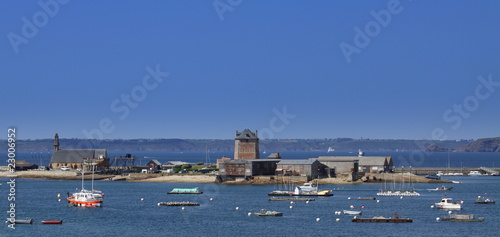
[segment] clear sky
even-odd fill
[[[6,131],[9,126],[16,126],[18,138],[51,138],[57,131],[61,138],[200,138],[233,139],[237,130],[259,130],[260,138],[333,138],[342,137],[384,139],[473,139],[500,136],[500,1],[391,1],[269,1],[265,0],[149,1],[76,1],[60,0],[20,1],[2,0],[0,4],[0,87],[0,122]]]

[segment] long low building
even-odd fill
[[[265,175],[274,175],[277,167],[277,163],[281,161],[281,159],[240,159],[236,160],[223,160],[218,162],[219,170],[219,175],[223,181],[232,180],[239,178],[247,178],[252,176]]]
[[[376,173],[382,171],[388,172],[393,170],[394,166],[391,156],[319,156],[318,161],[332,169],[335,169],[335,173],[349,173],[354,171],[359,172]],[[357,168],[355,167],[357,162]]]

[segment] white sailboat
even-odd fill
[[[405,190],[404,183],[405,178],[404,175],[404,171],[402,174],[402,179],[401,188],[400,190],[396,190],[395,185],[395,179],[393,174],[393,189],[391,190],[387,190],[387,187],[385,179],[385,172],[384,175],[384,189],[377,193],[377,196],[420,196],[420,194],[413,189],[413,187],[411,179],[411,166],[410,169],[410,175],[409,188]]]
[[[71,195],[68,195],[67,200],[70,204],[74,206],[89,207],[101,207],[102,205],[104,194],[100,191],[94,189],[94,170],[96,163],[90,163],[92,166],[92,183],[91,190],[85,189],[84,184],[84,174],[85,170],[84,166],[87,160],[91,159],[84,159],[84,164],[82,167],[82,187],[80,191],[76,192]]]

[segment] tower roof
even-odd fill
[[[258,139],[257,131],[256,129],[255,133],[254,133],[248,129],[246,129],[241,132],[237,131],[236,132],[236,138],[234,139]]]

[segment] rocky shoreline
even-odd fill
[[[102,175],[98,174],[94,175],[94,180],[113,181],[151,182],[186,183],[217,183],[216,175],[196,174],[144,174],[134,173],[125,175]],[[349,180],[347,177],[329,178],[324,178],[313,181],[321,184],[349,184],[372,183],[394,182],[398,183],[405,182],[409,182],[409,174],[392,173],[394,174],[368,174],[356,181]],[[0,173],[0,177],[17,178],[52,179],[53,180],[82,180],[81,175],[75,172],[65,171],[19,171],[12,173],[6,171]],[[281,179],[278,180],[276,176],[257,176],[247,180],[227,181],[222,184],[249,185],[255,185],[259,184],[264,185],[278,184],[283,183]],[[438,180],[428,179],[420,176],[412,175],[412,183],[452,183],[448,180]],[[301,184],[308,181],[304,179],[300,179],[295,182]],[[88,174],[83,178],[87,180],[92,178],[92,175]]]

